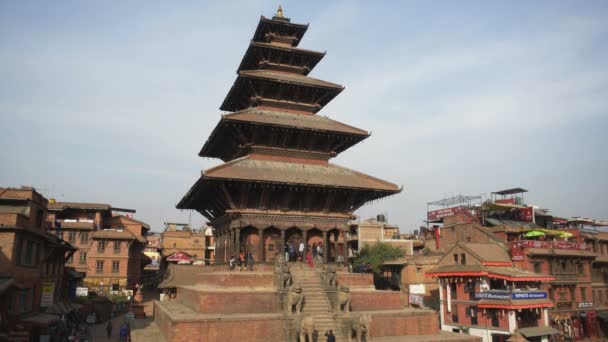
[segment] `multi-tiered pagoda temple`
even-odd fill
[[[322,240],[325,261],[335,261],[340,254],[346,260],[347,252],[344,234],[348,229],[348,221],[353,218],[353,212],[367,202],[400,192],[400,188],[396,185],[329,162],[330,159],[368,137],[368,132],[316,114],[343,90],[343,86],[306,76],[323,57],[325,53],[297,48],[309,25],[291,23],[279,10],[272,19],[262,17],[237,72],[238,76],[220,108],[231,113],[224,114],[199,153],[201,157],[221,158],[225,164],[204,171],[199,179],[177,205],[178,209],[193,209],[205,216],[216,230],[216,262],[222,263],[241,250],[251,250],[257,261],[270,261],[290,243],[296,248],[300,241],[305,241],[308,248]]]

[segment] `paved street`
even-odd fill
[[[125,315],[120,315],[122,316],[115,317],[112,321],[113,328],[111,337],[108,339],[106,329],[107,322],[100,323],[90,327],[91,342],[101,342],[120,341],[120,327],[125,321]],[[153,308],[153,301],[156,297],[156,291],[154,290],[149,292],[143,291],[145,308],[144,309],[148,318],[142,319],[136,319],[130,322],[131,330],[140,329],[150,324],[153,320],[152,314]]]

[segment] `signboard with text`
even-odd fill
[[[446,208],[427,212],[427,220],[430,221],[435,221],[441,219],[445,217],[449,217],[454,216],[458,214],[466,214],[469,208],[462,206],[458,207]]]
[[[53,305],[54,294],[55,290],[55,282],[51,281],[45,281],[43,282],[42,283],[42,291],[40,305],[42,307],[48,307]]]
[[[537,291],[516,291],[512,292],[500,291],[488,291],[484,292],[475,292],[475,299],[485,299],[508,300],[510,299],[515,300],[538,299],[547,299],[547,292]]]

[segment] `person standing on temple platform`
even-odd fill
[[[323,251],[322,242],[319,242],[317,246],[317,255],[323,256]]]
[[[317,252],[317,244],[315,243],[313,243],[311,250],[312,248],[312,255],[314,261],[315,256],[316,258]]]
[[[285,261],[288,262],[289,260],[289,254],[288,243],[286,242],[284,247]]]
[[[305,246],[303,241],[301,240],[300,239],[299,250],[299,260],[302,261],[304,260],[304,252]]]
[[[311,267],[313,267],[313,263],[312,254],[310,250],[307,253],[306,260],[307,264]]]
[[[289,257],[289,261],[294,261],[295,259],[295,252],[293,244],[293,242],[290,242],[288,248]]]
[[[239,255],[239,259],[240,271],[242,271],[244,266],[245,266],[245,254],[242,250]]]
[[[246,257],[245,256],[246,268],[247,270],[247,266],[251,272],[252,270],[253,272],[253,268],[254,260],[252,254],[250,250],[247,250]]]

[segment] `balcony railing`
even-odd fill
[[[577,243],[565,241],[543,241],[523,240],[515,241],[511,243],[511,248],[533,248],[556,249],[583,250],[584,251],[592,251],[592,245],[584,243]]]

